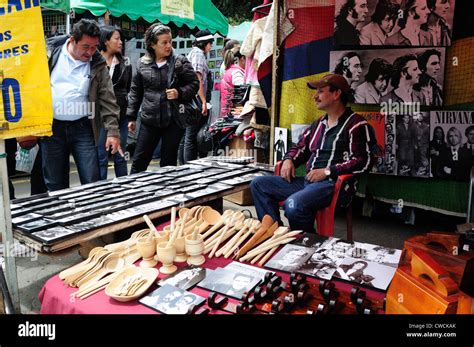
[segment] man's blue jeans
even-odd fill
[[[43,138],[41,147],[43,160],[43,171],[46,185],[49,191],[53,191],[62,189],[69,188],[70,154],[72,154],[77,167],[81,184],[85,184],[95,182],[99,180],[99,170],[97,152],[91,122],[91,120],[86,117],[76,121],[65,121],[53,120],[53,124],[52,128],[53,132],[53,136]]]
[[[99,137],[98,148],[97,146],[100,174],[100,180],[107,180],[108,168],[108,153],[105,148],[106,138],[107,133],[105,129],[101,128]],[[122,155],[118,152],[113,155],[115,176],[118,177],[125,176],[128,174],[127,167],[127,162],[125,158],[121,156]],[[126,117],[122,117],[119,122],[120,138],[120,146],[125,154],[126,149],[128,132],[128,122]]]
[[[327,180],[313,183],[306,181],[304,177],[296,177],[290,183],[279,176],[263,176],[254,178],[250,186],[258,217],[261,221],[265,214],[269,215],[276,221],[281,222],[278,202],[285,200],[285,215],[288,219],[292,230],[303,230],[306,232],[315,232],[314,225],[315,215],[316,211],[329,206],[333,195],[335,182]]]

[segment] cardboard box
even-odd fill
[[[264,162],[265,158],[263,149],[259,148],[255,148],[253,145],[253,141],[248,142],[244,141],[241,137],[235,137],[228,143],[229,152],[229,156],[244,157],[251,156],[255,158],[257,162]]]
[[[262,162],[264,157],[263,149],[258,148],[254,148],[253,142],[248,142],[244,141],[241,137],[234,137],[229,143],[229,155],[238,157],[243,156],[252,156],[256,158],[257,162]],[[253,205],[253,201],[251,193],[249,188],[242,191],[225,196],[224,199],[231,202],[235,203],[239,205],[246,206]]]
[[[253,201],[250,189],[248,188],[244,190],[239,192],[224,196],[223,199],[242,206],[246,206],[253,205]]]

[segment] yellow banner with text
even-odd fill
[[[40,0],[0,0],[0,139],[6,139],[31,135],[44,136],[51,135],[51,129],[53,114],[50,81],[41,13]]]

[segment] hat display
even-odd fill
[[[320,79],[312,82],[308,82],[307,84],[309,88],[313,89],[317,89],[322,88],[326,86],[331,86],[340,89],[342,92],[347,93],[350,91],[350,87],[347,81],[342,75],[336,74],[328,74]]]

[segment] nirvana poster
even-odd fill
[[[432,111],[431,114],[430,150],[431,168],[432,177],[449,179],[454,180],[469,180],[471,168],[474,164],[474,111]]]

